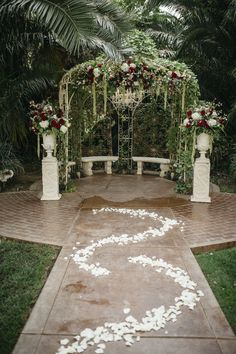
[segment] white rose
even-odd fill
[[[65,134],[67,131],[67,127],[63,125],[60,127],[60,131]]]
[[[211,118],[211,119],[208,120],[208,125],[211,127],[215,126],[216,124],[217,126],[217,121],[216,120]]]
[[[125,72],[128,72],[129,68],[129,65],[127,63],[123,63],[121,66],[121,70]]]
[[[217,112],[214,110],[212,113],[213,118],[214,117],[217,117]]]
[[[203,117],[197,112],[196,112],[192,114],[192,119],[195,120],[199,120]]]
[[[49,124],[49,122],[47,121],[42,121],[39,123],[40,127],[41,127],[45,129],[46,128],[48,128]]]
[[[93,72],[95,77],[99,77],[100,76],[100,72],[99,68],[95,68]]]
[[[185,126],[189,123],[190,123],[189,119],[187,117],[183,122],[184,126]]]
[[[47,104],[44,108],[44,109],[52,111],[52,106],[48,105]]]
[[[53,119],[57,119],[57,115],[55,113],[52,117]]]

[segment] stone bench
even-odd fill
[[[88,157],[83,157],[81,158],[83,171],[84,175],[89,176],[93,175],[92,167],[94,162],[104,162],[105,164],[105,170],[106,174],[112,174],[112,162],[117,161],[118,161],[118,156],[92,156]]]
[[[144,162],[151,163],[155,163],[160,164],[160,168],[161,172],[160,173],[160,177],[164,177],[169,170],[170,168],[170,160],[165,158],[151,157],[132,157],[133,161],[137,162],[137,175],[142,175],[143,171],[143,164]]]

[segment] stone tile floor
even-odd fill
[[[0,193],[0,235],[30,241],[61,245],[62,250],[14,349],[14,354],[52,354],[57,352],[61,339],[71,338],[87,327],[94,329],[108,321],[124,321],[123,308],[129,307],[133,316],[139,319],[151,308],[163,305],[167,307],[173,303],[173,299],[180,294],[183,289],[173,281],[150,269],[128,263],[127,258],[144,254],[150,257],[155,256],[188,272],[192,280],[196,282],[205,295],[192,311],[185,307],[175,323],[168,322],[164,329],[142,333],[140,342],[128,348],[123,341],[107,343],[105,354],[157,354],[179,353],[208,354],[236,354],[236,339],[205,279],[190,249],[199,249],[216,248],[226,244],[231,245],[236,243],[236,195],[218,193],[213,195],[211,204],[190,203],[187,199],[175,195],[173,182],[151,176],[103,176],[97,175],[79,180],[78,192],[63,195],[61,201],[41,202],[35,192]],[[96,250],[88,263],[99,263],[111,271],[110,275],[97,278],[79,268],[70,255],[73,247],[83,248],[95,241],[113,234],[118,235],[125,233],[132,235],[152,227],[158,227],[158,222],[154,220],[133,218],[115,213],[99,213],[94,215],[91,209],[99,209],[104,206],[120,208],[143,208],[157,213],[161,216],[184,221],[185,225],[182,233],[179,225],[167,232],[164,236],[125,246],[107,245]],[[96,347],[90,347],[84,353],[94,353]]]

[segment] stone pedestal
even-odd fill
[[[211,203],[211,198],[209,197],[210,183],[210,159],[205,157],[206,153],[209,148],[209,135],[203,133],[198,136],[197,141],[197,147],[200,153],[200,157],[196,159],[194,164],[193,185],[193,194],[191,197],[191,201],[196,202],[206,202]]]
[[[43,193],[41,199],[42,200],[58,200],[61,198],[61,194],[59,194],[59,183],[58,162],[56,158],[57,157],[50,156],[46,156],[42,161],[42,177]]]
[[[211,198],[209,197],[210,181],[210,160],[206,158],[203,162],[200,158],[196,160],[194,166],[193,190],[193,194],[191,197],[191,201],[196,202],[211,202]]]

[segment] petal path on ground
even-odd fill
[[[140,266],[154,272],[163,273],[184,289],[180,292],[179,296],[175,297],[174,303],[167,308],[163,305],[146,311],[143,318],[139,320],[132,316],[132,309],[126,308],[122,311],[128,315],[123,322],[107,322],[95,329],[87,328],[74,337],[72,344],[67,338],[60,340],[61,345],[56,354],[81,353],[85,352],[88,347],[95,346],[94,353],[101,354],[105,352],[107,342],[114,342],[123,340],[127,346],[131,346],[136,341],[140,341],[140,332],[144,332],[157,331],[164,328],[168,321],[176,322],[179,315],[182,314],[181,308],[185,306],[191,310],[193,310],[203,293],[197,286],[195,282],[191,280],[187,272],[180,268],[167,263],[163,259],[144,255],[140,255],[135,257],[128,257],[127,262]],[[89,259],[97,249],[109,244],[115,244],[122,246],[145,241],[150,238],[163,237],[168,231],[174,227],[180,227],[181,231],[183,230],[183,223],[174,219],[165,218],[154,212],[150,212],[143,209],[105,208],[97,209],[92,210],[94,215],[101,213],[116,213],[129,216],[131,218],[139,218],[143,219],[150,218],[154,220],[159,221],[161,226],[157,228],[150,227],[145,231],[132,235],[125,234],[108,236],[97,241],[92,241],[90,246],[77,250],[77,248],[73,247],[74,252],[71,257],[81,270],[88,272],[97,277],[104,276],[111,276],[111,271],[101,266],[100,263],[92,264],[88,264]]]

